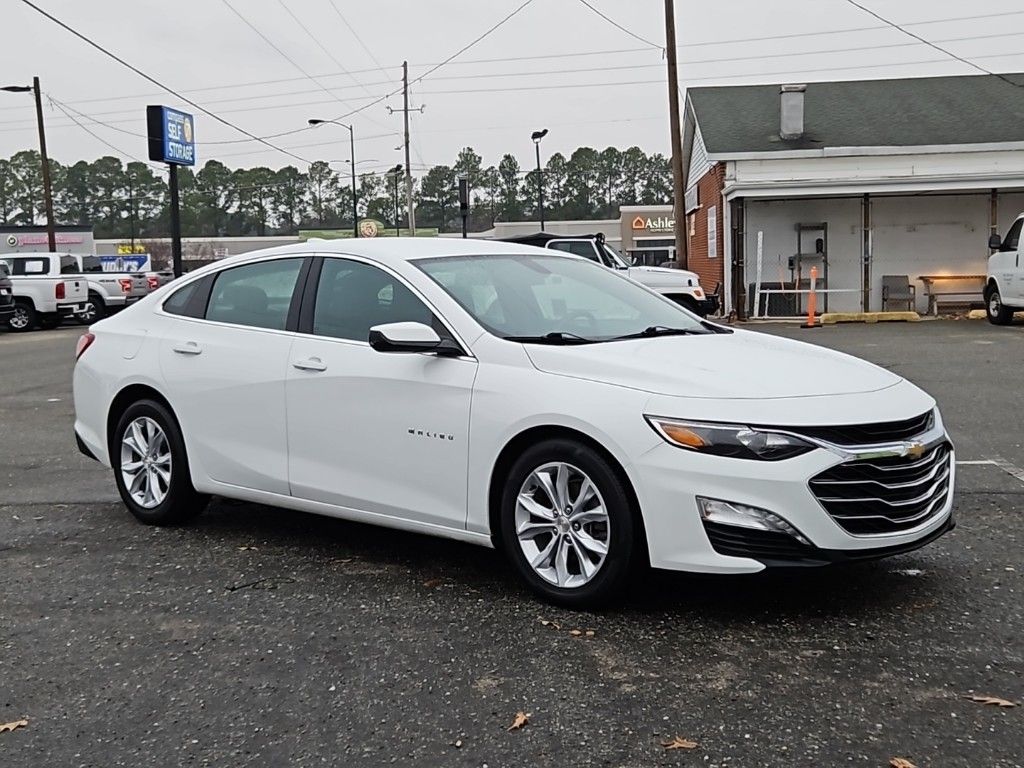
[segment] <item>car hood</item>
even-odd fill
[[[854,357],[813,345],[754,332],[736,331],[729,334],[712,334],[693,336],[670,336],[573,346],[524,345],[535,368],[544,372],[626,387],[655,394],[691,398],[756,400],[824,396],[872,392],[891,387],[903,380],[896,374]]]
[[[699,278],[697,274],[690,271],[658,267],[630,267],[628,271],[629,277],[645,285],[663,287],[676,287],[699,286]]]

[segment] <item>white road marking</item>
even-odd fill
[[[48,397],[47,402],[52,403],[61,402],[61,398],[49,398]]]
[[[994,466],[1002,470],[1024,484],[1024,470],[999,457],[991,459],[957,461],[955,464],[965,466]]]

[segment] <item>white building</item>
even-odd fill
[[[726,309],[751,308],[758,235],[763,237],[761,283],[806,288],[811,266],[818,267],[819,287],[827,269],[828,296],[830,311],[882,310],[882,276],[907,276],[917,291],[917,311],[927,310],[926,290],[963,291],[961,299],[980,301],[990,232],[1003,232],[1024,208],[1024,89],[992,75],[816,83],[803,86],[727,86],[689,89],[686,100],[684,139],[689,159],[687,205],[691,236],[690,265],[708,286],[722,281]],[[717,253],[707,251],[708,208],[717,211]],[[1024,75],[1006,76],[1024,87]]]

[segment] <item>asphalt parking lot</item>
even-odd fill
[[[957,529],[925,550],[853,569],[722,579],[656,573],[635,584],[627,605],[602,613],[573,613],[541,604],[522,588],[496,553],[466,545],[252,505],[217,502],[191,527],[168,529],[141,527],[120,507],[109,472],[77,454],[72,435],[71,370],[78,329],[0,336],[0,724],[26,718],[29,725],[0,735],[0,764],[6,766],[278,765],[627,766],[887,766],[895,756],[924,766],[1024,766],[1024,709],[982,705],[965,697],[974,694],[1024,701],[1024,472],[1022,381],[1024,325],[998,329],[980,321],[935,321],[908,325],[846,326],[809,331],[776,325],[762,329],[842,349],[893,369],[936,395],[958,448]],[[698,743],[694,749],[665,749],[662,744],[678,736]],[[525,728],[506,730],[519,711],[530,715]]]

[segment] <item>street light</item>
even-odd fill
[[[540,141],[549,133],[547,128],[532,133],[531,138],[535,144],[537,168],[538,203],[540,220],[540,228],[542,232],[545,230],[544,211],[543,186],[542,171],[540,157]]]
[[[350,132],[351,174],[352,193],[353,199],[352,203],[353,223],[353,237],[358,238],[359,234],[358,227],[357,199],[356,176],[356,164],[354,148],[354,132],[351,124],[345,124],[335,120],[311,119],[307,121],[310,126],[314,126],[326,123],[334,124],[345,128]]]
[[[19,86],[15,85],[0,87],[0,90],[15,93],[34,92],[39,136],[42,168],[42,177],[44,188],[44,198],[46,213],[48,244],[50,252],[56,252],[56,240],[51,181],[46,145],[39,78],[33,76],[33,84],[29,86]]]
[[[395,223],[396,237],[400,237],[399,193],[399,178],[402,172],[403,168],[402,164],[398,164],[390,171],[389,175],[392,175],[394,180],[394,207]]]

